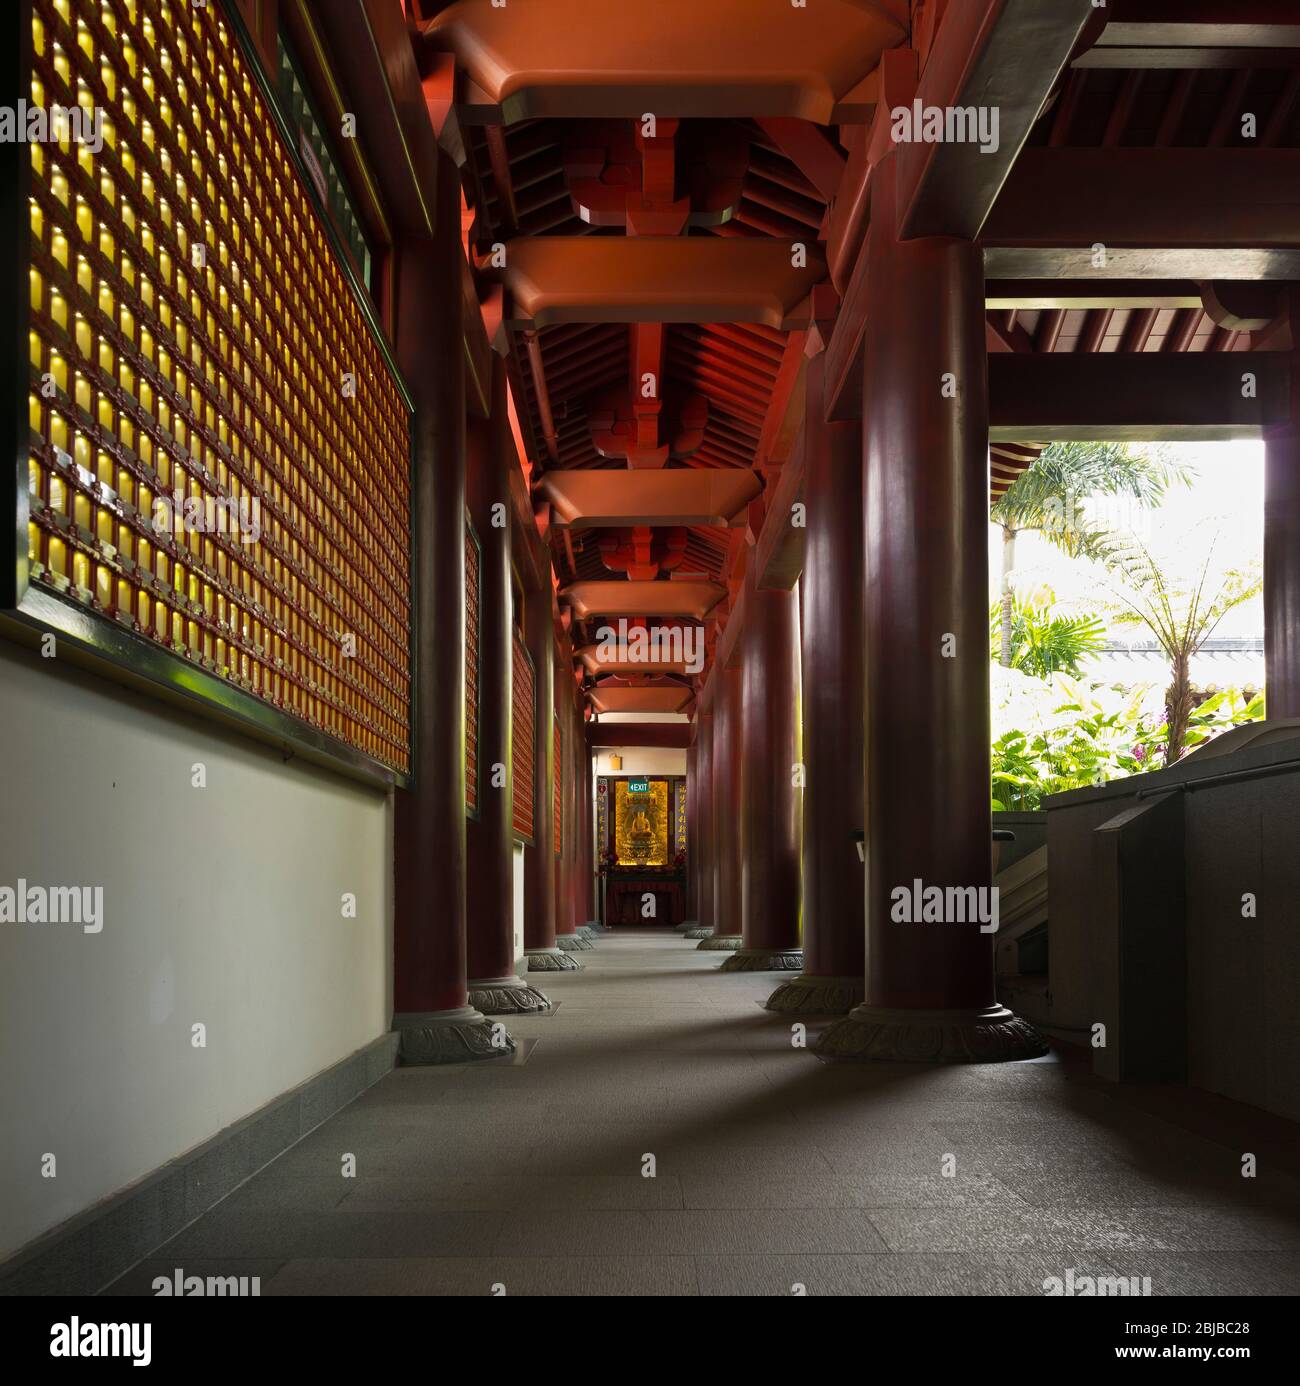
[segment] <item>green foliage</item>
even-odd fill
[[[1233,728],[1255,722],[1263,721],[1265,717],[1265,694],[1261,692],[1249,698],[1240,689],[1230,688],[1215,693],[1197,705],[1190,714],[1184,739],[1184,749],[1190,750]],[[1167,721],[1154,731],[1149,738],[1149,745],[1152,752],[1163,756],[1167,750],[1168,726]],[[1143,768],[1160,768],[1152,764]]]
[[[1121,695],[1112,690],[1059,676],[1046,685],[1052,694],[1044,712],[1023,708],[1025,730],[1018,726],[997,735],[992,744],[992,807],[994,811],[1033,811],[1047,795],[1103,783],[1162,766],[1168,735],[1168,722],[1154,723],[1144,712],[1145,689]],[[1192,747],[1236,726],[1264,718],[1264,695],[1248,699],[1237,689],[1227,689],[1213,695],[1194,708],[1189,721],[1185,744]]]
[[[1175,564],[1160,561],[1145,543],[1133,535],[1114,534],[1104,541],[1102,559],[1111,581],[1107,584],[1117,607],[1112,618],[1118,623],[1144,625],[1159,643],[1170,663],[1170,682],[1166,697],[1170,726],[1165,752],[1165,762],[1172,765],[1191,743],[1186,735],[1193,706],[1189,675],[1190,661],[1229,611],[1256,596],[1262,589],[1262,568],[1256,559],[1243,567],[1215,565],[1215,552],[1219,537],[1217,533],[1210,537],[1203,563],[1188,576],[1175,570]]]
[[[1046,716],[1032,719],[1038,724],[1028,731],[1016,727],[995,738],[992,748],[992,803],[994,810],[1027,811],[1038,808],[1044,796],[1135,774],[1144,768],[1149,730],[1143,726],[1141,714],[1143,690],[1120,698],[1077,680],[1058,675],[1050,684],[1054,696]]]
[[[1000,659],[1005,612],[1002,603],[994,603],[990,613],[991,657],[1006,666],[1040,678],[1063,672],[1075,678],[1082,677],[1080,661],[1087,656],[1102,651],[1105,640],[1105,624],[1095,613],[1068,614],[1055,612],[1055,593],[1045,584],[1032,592],[1013,596],[1011,607],[1011,652],[1009,660]]]
[[[1210,537],[1202,566],[1188,577],[1175,573],[1139,539],[1131,535],[1111,534],[1104,543],[1101,559],[1112,580],[1108,585],[1116,607],[1111,618],[1118,624],[1142,625],[1151,632],[1171,661],[1195,654],[1230,610],[1257,595],[1262,589],[1262,569],[1256,560],[1244,566],[1220,568],[1213,562],[1219,536]]]

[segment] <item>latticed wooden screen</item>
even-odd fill
[[[465,712],[466,724],[465,749],[466,809],[474,814],[478,811],[479,763],[480,671],[481,667],[480,640],[481,623],[480,578],[481,560],[479,546],[467,522],[465,545],[466,615],[465,671]]]
[[[514,638],[512,688],[512,717],[513,825],[516,835],[528,841],[533,841],[535,820],[535,676],[531,659],[517,633]]]
[[[553,753],[553,826],[554,852],[558,857],[562,852],[563,775],[562,734],[558,717],[554,724]]]
[[[31,582],[121,625],[392,769],[409,769],[410,633],[409,411],[278,128],[249,61],[219,6],[139,0],[34,0],[31,104],[95,109],[102,117],[102,149],[71,137],[31,145],[29,552]]]

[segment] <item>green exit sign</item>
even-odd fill
[[[649,794],[649,779],[640,780],[630,779],[628,785],[628,792],[632,794]]]

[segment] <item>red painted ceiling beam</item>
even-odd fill
[[[480,266],[485,281],[501,283],[507,291],[502,320],[510,327],[538,327],[566,323],[642,322],[752,322],[779,330],[808,326],[810,291],[827,273],[819,247],[809,238],[797,253],[790,242],[763,240],[737,242],[701,237],[523,237],[508,243],[505,267]]]
[[[605,722],[593,721],[586,724],[587,745],[592,749],[615,748],[651,748],[684,749],[690,746],[692,727],[689,721],[663,722]]]
[[[610,579],[581,581],[569,584],[559,591],[559,600],[573,608],[576,617],[584,620],[591,616],[677,616],[703,620],[725,595],[725,590],[712,582],[684,579],[660,581],[631,581]]]
[[[540,480],[539,491],[553,507],[553,522],[579,531],[591,528],[636,525],[669,526],[731,526],[744,523],[744,510],[762,489],[756,475],[748,469],[675,469],[666,471],[627,472],[611,470],[577,472],[550,471]]]
[[[469,79],[459,107],[465,123],[512,123],[529,117],[640,118],[645,111],[669,118],[797,117],[823,125],[868,118],[876,97],[872,77],[881,52],[904,41],[908,29],[905,8],[893,0],[864,4],[857,0],[816,0],[815,10],[781,1],[754,15],[754,0],[656,0],[651,4],[611,4],[606,0],[515,0],[507,5],[485,0],[458,0],[422,26],[426,44],[453,53]]]
[[[807,121],[787,118],[759,118],[758,124],[800,172],[825,203],[829,204],[836,195],[845,168],[846,158],[843,152],[820,127]]]

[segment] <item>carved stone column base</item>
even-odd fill
[[[743,946],[743,937],[739,935],[719,935],[711,930],[709,935],[700,941],[698,948],[703,951],[737,951]]]
[[[471,980],[468,984],[470,1005],[476,1007],[486,1015],[525,1014],[544,1012],[553,1008],[550,999],[541,991],[517,975],[502,978]]]
[[[826,1029],[812,1048],[822,1058],[859,1061],[934,1063],[990,1063],[1036,1058],[1047,1052],[1047,1043],[1033,1026],[998,1004],[975,1010],[921,1010],[880,1008],[862,1005]]]
[[[611,932],[606,926],[597,920],[592,919],[581,926],[580,932],[585,930],[590,937],[597,938]]]
[[[757,949],[742,949],[734,952],[724,960],[718,970],[722,972],[783,971],[796,971],[802,968],[803,960],[802,949],[795,948],[787,950]]]
[[[394,1016],[393,1028],[400,1036],[399,1058],[402,1065],[438,1065],[501,1057],[515,1053],[516,1045],[500,1023],[488,1021],[473,1005],[451,1010],[427,1013],[401,1013]]]
[[[708,939],[712,937],[714,931],[712,927],[704,926],[697,926],[683,932],[683,939],[695,940]]]
[[[674,927],[674,932],[685,935],[688,931],[700,928],[699,920],[686,920]]]
[[[526,952],[528,972],[583,971],[583,965],[576,959],[558,947],[551,949],[530,950]]]
[[[862,1002],[865,986],[862,977],[833,977],[802,974],[782,982],[764,1004],[767,1009],[778,1012],[811,1015],[845,1015]]]
[[[558,935],[556,940],[558,947],[567,952],[592,950],[594,946],[590,939],[576,934]]]
[[[593,944],[599,936],[590,925],[585,924],[578,927],[575,932],[577,936],[586,939]]]

